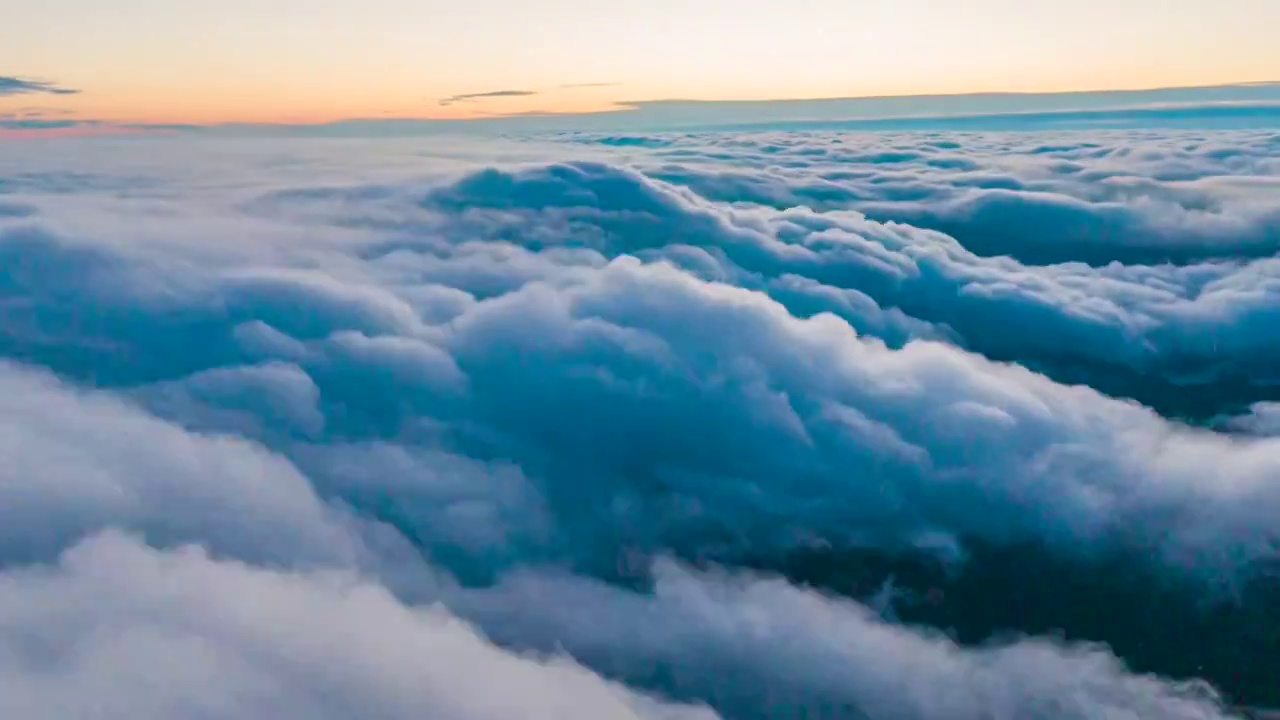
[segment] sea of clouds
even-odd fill
[[[820,131],[554,135],[521,139],[225,139],[188,136],[68,138],[0,144],[0,717],[44,718],[730,718],[1224,718],[1230,704],[1280,704],[1280,239],[1280,133],[1095,130],[1009,133]]]

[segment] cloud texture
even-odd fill
[[[0,179],[0,527],[0,702],[22,717],[66,717],[98,707],[110,717],[590,717],[1225,718],[1224,701],[1279,703],[1275,688],[1280,439],[1273,430],[1279,331],[1275,133],[1103,133],[1047,135],[743,133],[530,138],[461,151],[417,143],[204,147],[183,139],[85,140],[78,165],[7,147],[13,173]]]

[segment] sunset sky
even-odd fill
[[[43,0],[9,4],[0,23],[0,76],[42,81],[79,93],[0,92],[0,113],[64,114],[115,121],[206,123],[233,122],[318,122],[350,117],[476,117],[493,114],[600,110],[616,102],[670,98],[757,99],[1009,91],[1099,90],[1275,80],[1280,74],[1280,3],[1273,0],[967,0],[659,0],[614,4],[588,0],[470,0],[464,4],[439,0],[225,0],[215,3],[186,0]]]

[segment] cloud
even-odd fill
[[[155,716],[309,711],[400,717],[408,707],[492,718],[491,697],[595,698],[584,713],[683,716],[704,703],[728,719],[836,706],[896,717],[1221,717],[1217,703],[1173,679],[1205,677],[1233,699],[1279,703],[1273,680],[1278,439],[1261,430],[1276,359],[1276,260],[1183,224],[1247,234],[1264,222],[1275,134],[1031,135],[650,134],[529,138],[349,154],[324,143],[274,143],[272,156],[230,141],[157,137],[69,156],[16,144],[3,189],[21,203],[0,229],[0,418],[1,491],[0,580],[29,633],[0,630],[0,668],[8,661],[27,711],[63,696]],[[1164,227],[1163,246],[1189,249],[1175,262],[1050,262],[976,247],[988,228],[1035,230],[1064,206],[1084,216],[1166,219],[1102,245],[1075,231],[1026,242],[1076,257],[1151,244],[1149,229]],[[172,694],[108,693],[94,663],[62,661],[115,629],[170,661],[136,657]],[[1026,193],[1027,208],[970,226],[953,206],[975,189]],[[951,220],[954,234],[860,211],[862,201]],[[494,663],[512,692],[473,694],[469,671]],[[51,665],[83,672],[42,696],[33,671]],[[477,662],[441,668],[431,653],[456,641]],[[211,698],[246,698],[247,706],[206,710]],[[1155,196],[1184,214],[1144,212]],[[110,527],[140,534],[141,541],[97,534]],[[190,682],[166,674],[195,666]]]
[[[232,433],[264,442],[300,467],[319,492],[398,532],[451,572],[481,580],[528,562],[568,562],[594,573],[609,574],[621,551],[709,553],[728,561],[761,554],[776,563],[813,542],[884,548],[966,548],[969,536],[995,543],[1047,542],[1050,553],[1089,563],[1089,555],[1127,552],[1176,576],[1186,572],[1215,579],[1267,554],[1274,503],[1265,482],[1275,450],[1181,429],[1143,410],[926,342],[891,350],[860,339],[830,315],[802,321],[762,295],[696,279],[668,267],[624,259],[605,264],[587,254],[534,254],[473,245],[437,265],[426,255],[369,255],[383,290],[348,280],[302,281],[292,272],[190,276],[178,285],[192,292],[182,309],[144,310],[170,293],[150,291],[185,264],[154,246],[145,264],[84,256],[90,275],[29,245],[25,252],[47,268],[65,268],[44,279],[90,290],[97,334],[46,348],[32,342],[88,312],[55,300],[67,292],[55,285],[43,291],[46,318],[25,311],[8,314],[10,350],[105,384],[125,383],[150,410],[196,431]],[[173,517],[216,543],[225,534],[191,509]],[[1229,494],[1200,483],[1209,466]],[[238,555],[258,545],[248,534]],[[130,289],[114,297],[96,288]]]
[[[944,231],[980,255],[1010,255],[1025,263],[1044,264],[1084,261],[1101,266],[1113,261],[1153,264],[1221,257],[1266,257],[1276,251],[1280,222],[1264,198],[1275,189],[1276,160],[1266,147],[1268,133],[1242,136],[1244,144],[1231,147],[1191,134],[1182,146],[1173,145],[1178,138],[1132,139],[1122,148],[1114,142],[1048,146],[1036,139],[995,148],[978,139],[973,147],[938,148],[926,143],[913,147],[871,138],[859,148],[848,147],[829,135],[781,139],[767,134],[738,139],[732,147],[723,147],[710,135],[665,139],[670,162],[652,169],[653,176],[690,187],[715,200],[755,202],[781,208],[804,205],[818,209],[856,209],[878,220],[889,220]],[[1030,223],[1037,228],[1032,234],[1019,232]],[[595,141],[610,144],[615,139],[604,136]]]
[[[377,585],[346,573],[277,570],[217,560],[195,547],[159,553],[124,535],[105,532],[76,545],[55,564],[0,572],[0,707],[31,719],[83,715],[88,709],[139,718],[233,717],[400,718],[424,713],[443,718],[715,718],[707,703],[721,707],[728,717],[759,718],[820,712],[910,718],[1049,717],[1226,718],[1212,693],[1194,684],[1182,686],[1128,673],[1102,649],[1031,639],[969,651],[938,635],[888,626],[866,608],[795,588],[777,580],[697,575],[667,564],[659,568],[654,593],[643,595],[564,575],[524,573],[490,589],[445,591],[448,604],[489,622],[526,651],[514,652],[497,648],[442,606],[409,606]],[[566,650],[607,667],[607,674],[693,702],[664,701],[598,676],[563,655]]]
[[[56,130],[96,126],[98,122],[89,120],[59,119],[31,118],[24,118],[20,119],[0,119],[0,129],[11,130]]]
[[[931,718],[1215,718],[1228,716],[1211,693],[1199,683],[1173,684],[1129,673],[1102,648],[1040,639],[1013,639],[979,648],[961,648],[943,634],[889,625],[865,606],[803,590],[780,580],[719,573],[701,576],[665,562],[657,567],[652,593],[640,595],[579,578],[530,573],[514,576],[494,589],[469,593],[466,599],[453,601],[468,616],[482,618],[501,635],[520,639],[530,647],[559,647],[639,686],[654,687],[675,697],[710,698],[726,717],[757,718],[809,716]]]
[[[356,549],[336,517],[314,494],[309,484],[288,462],[243,439],[194,435],[141,412],[113,396],[71,390],[44,373],[6,364],[0,366],[4,410],[0,436],[6,462],[0,470],[3,528],[0,532],[0,563],[49,559],[82,536],[109,525],[141,531],[154,543],[207,542],[222,553],[248,559],[352,563]]]
[[[1217,419],[1217,424],[1226,430],[1258,436],[1280,436],[1280,403],[1270,402],[1261,402],[1251,406],[1246,413],[1235,416],[1224,416]]]
[[[1277,348],[1260,320],[1268,311],[1267,289],[1279,267],[1266,256],[1243,264],[1231,257],[1254,252],[1242,246],[1244,236],[1255,236],[1265,246],[1270,221],[1260,183],[1227,211],[1205,216],[1206,230],[1174,241],[1209,257],[1204,263],[1176,266],[1054,264],[1038,268],[1008,258],[979,256],[951,237],[902,224],[872,222],[858,213],[750,207],[729,208],[611,165],[577,164],[479,173],[451,187],[430,191],[424,200],[394,193],[365,205],[368,215],[354,220],[390,232],[433,230],[473,238],[523,239],[534,233],[551,233],[535,242],[588,248],[611,258],[625,253],[671,261],[705,278],[724,280],[765,291],[796,312],[832,311],[860,330],[899,344],[907,337],[945,337],[997,360],[1021,362],[1068,383],[1083,380],[1112,394],[1136,398],[1165,412],[1206,419],[1237,403],[1272,392],[1268,359]],[[1069,232],[1045,245],[1063,251],[1124,253],[1125,237],[1106,247],[1087,237],[1071,246]],[[1059,224],[1011,217],[1001,229],[1012,242],[1024,225],[1061,233]],[[1240,242],[1223,242],[1207,229],[1230,224],[1240,229]],[[851,312],[839,297],[856,297],[869,313]],[[435,222],[433,212],[464,218],[460,224]],[[692,255],[709,251],[715,255],[690,265]],[[901,312],[914,321],[884,320]],[[1263,293],[1246,302],[1247,287]],[[1130,210],[1118,201],[1108,207]]]
[[[1224,105],[1205,104],[1174,108],[1105,109],[1077,111],[922,115],[913,113],[865,119],[806,120],[806,104],[789,101],[767,101],[777,107],[703,101],[640,102],[621,100],[602,111],[563,113],[535,117],[525,116],[457,120],[397,119],[355,119],[316,124],[234,124],[204,127],[206,131],[222,135],[353,136],[369,138],[432,135],[446,128],[468,134],[485,135],[508,133],[535,134],[541,133],[720,132],[764,131],[795,132],[833,131],[854,132],[988,132],[1081,131],[1154,128],[1166,130],[1265,130],[1275,127],[1280,117],[1280,102]],[[767,121],[760,117],[778,117]]]
[[[0,572],[0,706],[6,714],[37,720],[94,715],[152,720],[180,718],[234,718],[258,720],[283,716],[325,719],[434,717],[452,720],[511,718],[594,718],[689,720],[715,718],[707,709],[664,703],[606,681],[564,658],[521,656],[501,651],[441,608],[407,608],[381,587],[344,574],[288,572],[218,561],[195,547],[159,554],[130,538],[113,533],[93,537],[69,551],[56,566]]]
[[[536,91],[520,90],[500,90],[494,91],[477,93],[461,94],[440,99],[439,104],[443,106],[480,99],[510,97],[519,97],[530,96],[540,94]]]
[[[6,76],[0,76],[0,97],[13,95],[30,94],[46,94],[61,95],[78,94],[79,90],[67,88],[49,82]]]
[[[23,108],[18,108],[15,112],[0,113],[0,120],[6,121],[23,120],[31,120],[50,119],[69,116],[74,114],[74,112],[66,109],[38,107],[27,107]]]
[[[1035,350],[1032,328],[1058,324],[1041,338],[1047,355],[1074,333],[1113,356],[1125,351],[1134,320],[1114,313],[1149,301],[1152,317],[1166,300],[1147,285],[1114,273],[1035,277],[1020,288],[1009,281],[1024,269],[942,251],[938,239],[868,223],[818,228],[822,218],[801,213],[727,215],[608,165],[544,166],[510,174],[489,170],[433,192],[427,201],[459,239],[506,238],[534,250],[541,243],[586,243],[532,252],[473,244],[429,244],[442,228],[423,226],[423,246],[373,251],[367,271],[448,287],[432,296],[414,296],[398,285],[277,269],[190,278],[183,285],[199,289],[173,321],[137,310],[146,299],[92,288],[149,288],[161,283],[116,260],[76,259],[95,274],[77,277],[71,257],[46,239],[30,238],[21,252],[69,269],[58,278],[12,275],[12,293],[50,298],[34,311],[10,314],[9,351],[75,374],[92,371],[100,382],[160,382],[251,358],[235,328],[266,325],[306,348],[284,359],[299,363],[320,385],[321,395],[342,400],[346,433],[389,432],[414,414],[444,419],[459,413],[514,440],[496,453],[518,453],[522,443],[571,458],[568,438],[591,438],[598,455],[566,474],[598,472],[629,485],[637,471],[700,498],[707,477],[807,477],[818,467],[843,467],[842,476],[894,472],[923,497],[938,477],[958,473],[973,478],[963,499],[1007,508],[1011,525],[1002,528],[989,514],[961,512],[961,502],[922,515],[914,494],[902,499],[914,511],[888,523],[886,540],[901,542],[928,530],[1049,539],[1066,547],[1113,537],[1147,538],[1174,554],[1208,552],[1192,563],[1214,567],[1224,547],[1250,555],[1266,548],[1267,531],[1245,516],[1269,502],[1250,459],[1263,454],[1186,431],[1123,403],[1079,392],[918,338],[978,337],[983,315],[1026,324],[1008,351],[1025,357]],[[1147,507],[1182,503],[1196,485],[1186,472],[1166,466],[1169,437],[1225,469],[1241,457],[1239,486],[1257,494],[1226,509],[1236,530],[1207,545],[1191,510],[1180,530],[1141,522]],[[1272,270],[1268,265],[1197,269],[1201,298],[1182,310],[1174,298],[1167,327],[1208,322],[1218,343],[1243,343],[1265,352],[1271,336],[1255,328],[1232,337],[1223,321],[1256,311],[1229,298]],[[578,428],[572,415],[554,423],[526,415],[555,397],[579,397],[585,408],[634,386],[663,391],[625,404],[615,397],[613,423]],[[849,388],[895,387],[894,381],[879,374],[807,376],[796,369],[814,363],[876,367],[890,360],[911,372],[911,392],[861,396]],[[35,340],[85,313],[82,302],[105,320],[94,343],[50,351]],[[997,494],[987,479],[1016,476],[1054,484],[1047,516],[1018,517],[1033,498],[1014,485]],[[754,502],[729,496],[720,523],[747,537],[766,524]],[[400,382],[398,407],[366,406],[341,389],[383,380]],[[1115,297],[1115,309],[1070,310],[1072,285],[1088,281]],[[638,464],[624,449],[630,423],[668,450]],[[849,517],[797,514],[800,529],[837,539]],[[792,355],[697,328],[746,327]],[[611,257],[621,247],[649,261],[663,261],[719,277],[713,284],[662,264]],[[573,369],[616,363],[627,371],[586,383]],[[1065,437],[1089,452],[1038,466]],[[805,491],[847,497],[853,490],[828,478]],[[1100,508],[1097,484],[1078,480],[1099,469],[1113,481]],[[881,437],[881,450],[850,452],[846,444],[862,437]],[[694,379],[724,372],[742,362],[724,387]],[[851,326],[894,343],[883,350],[850,332]],[[783,302],[809,305],[813,317],[797,319]],[[692,409],[710,403],[738,413],[723,417]],[[77,297],[51,283],[74,282],[89,295]],[[894,502],[864,504],[898,518]],[[808,338],[820,328],[832,344],[812,345]],[[928,434],[902,418],[930,418]],[[112,327],[127,318],[146,318],[145,325]],[[1011,396],[987,395],[987,387],[1010,388]],[[967,427],[964,443],[943,430]],[[928,316],[959,302],[955,315]],[[539,375],[526,362],[537,349]],[[703,351],[722,361],[699,365]],[[647,425],[653,417],[663,417],[661,432]],[[696,239],[708,250],[681,249]],[[731,289],[735,281],[764,290]]]

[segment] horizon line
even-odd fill
[[[379,125],[410,123],[440,128],[474,126],[479,127],[511,123],[581,119],[585,121],[642,117],[645,109],[686,109],[694,113],[719,107],[729,110],[748,106],[775,107],[897,101],[939,101],[974,99],[1067,98],[1078,96],[1115,97],[1119,96],[1190,92],[1280,89],[1280,80],[1256,80],[1204,85],[1180,85],[1099,90],[1079,89],[1056,91],[980,91],[949,93],[895,94],[757,99],[691,99],[674,97],[645,100],[611,101],[606,108],[575,111],[527,111],[512,113],[496,113],[472,117],[435,117],[428,115],[367,115],[308,121],[237,120],[218,122],[170,122],[137,120],[61,117],[57,127],[98,125],[102,131],[203,131],[264,129],[296,130],[333,128],[352,124]],[[773,122],[837,121],[981,117],[1057,114],[1067,112],[1127,111],[1159,108],[1154,104],[1073,108],[1067,107],[981,110],[973,108],[951,113],[942,108],[877,116],[813,117],[773,118]],[[0,138],[7,131],[39,131],[42,124],[40,119],[0,121]],[[1196,106],[1243,104],[1251,101],[1246,98],[1233,100],[1189,99],[1167,104],[1169,108]],[[758,118],[723,119],[703,125],[736,125],[760,122]]]

